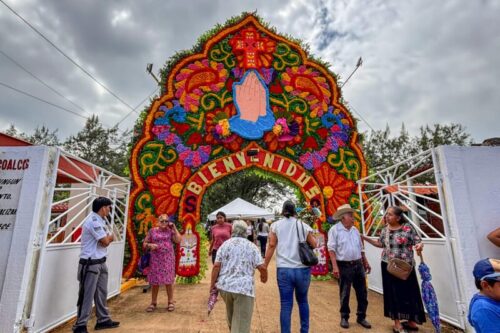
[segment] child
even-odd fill
[[[469,308],[469,313],[468,318],[469,322],[475,329],[477,333],[485,333],[500,332],[500,260],[487,258],[479,261],[475,264],[473,272],[476,286],[479,290],[479,293],[475,294],[472,299]]]

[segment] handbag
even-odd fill
[[[145,274],[146,276],[150,263],[150,252],[148,251],[146,251],[141,257],[139,261],[138,269],[141,274]]]
[[[296,221],[301,223],[303,233],[304,237],[304,241],[301,241],[300,239],[297,222],[296,227],[298,239],[299,241],[298,246],[299,254],[302,264],[309,267],[314,266],[318,264],[318,259],[314,252],[312,247],[308,244],[305,235],[304,227],[300,221]]]
[[[387,271],[392,275],[402,280],[407,280],[413,268],[413,266],[405,261],[401,259],[395,258],[391,259],[389,259],[387,267]],[[390,246],[389,241],[389,229],[386,229],[386,234],[385,241],[386,239],[386,244],[388,247]]]

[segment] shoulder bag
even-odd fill
[[[413,268],[411,265],[402,259],[394,258],[388,260],[387,271],[392,275],[402,280],[407,280]],[[386,231],[385,240],[387,246],[386,251],[389,251],[390,247],[389,240],[389,234],[390,230],[386,227]]]
[[[298,220],[296,222],[296,227],[298,239],[299,241],[298,246],[299,254],[302,264],[309,267],[314,266],[318,264],[318,259],[314,252],[312,247],[308,244],[303,225],[302,224],[303,223]],[[298,223],[300,223],[301,224],[303,233],[304,237],[304,241],[301,241],[300,238],[298,228]]]

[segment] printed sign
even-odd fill
[[[0,233],[5,231],[12,230],[15,222],[18,207],[19,197],[21,190],[24,172],[29,168],[30,159],[19,157],[19,154],[5,153],[0,155]]]

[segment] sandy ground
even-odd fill
[[[109,301],[108,305],[113,319],[121,322],[120,327],[109,331],[114,332],[163,332],[202,333],[228,332],[225,316],[225,304],[220,297],[212,313],[208,317],[206,304],[208,297],[209,279],[208,275],[199,285],[175,285],[176,308],[174,312],[166,312],[167,300],[165,289],[160,290],[158,309],[152,313],[146,313],[145,309],[150,302],[151,292],[143,293],[142,286],[137,286]],[[391,326],[392,322],[383,316],[383,300],[381,295],[370,291],[368,295],[369,301],[367,320],[371,322],[372,330],[366,330],[355,322],[355,313],[356,305],[354,289],[351,294],[351,316],[349,329],[342,329],[339,325],[339,288],[336,280],[330,281],[313,281],[309,289],[310,319],[310,333],[319,333],[350,332],[354,333],[367,332],[392,332]],[[276,281],[276,270],[272,262],[269,268],[269,281],[265,284],[256,281],[256,300],[252,322],[252,332],[259,333],[267,332],[271,333],[279,332],[279,315],[280,309],[278,288]],[[298,310],[295,303],[292,318],[292,332],[299,332],[299,321]],[[53,332],[70,332],[74,320],[52,331]],[[427,322],[420,328],[419,332],[428,333],[434,332],[431,323]],[[446,325],[442,333],[462,332]],[[89,331],[93,331],[96,316],[92,316],[88,326]]]

